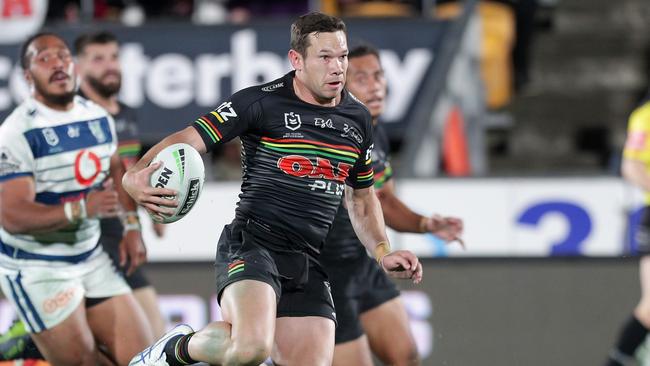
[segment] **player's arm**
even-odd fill
[[[377,189],[377,195],[381,204],[384,218],[386,225],[395,230],[400,232],[421,233],[431,233],[447,241],[459,240],[462,244],[461,236],[463,228],[463,223],[461,219],[453,217],[444,217],[437,215],[433,215],[429,217],[418,214],[409,208],[395,193],[395,185],[393,180],[387,180],[382,187]]]
[[[151,174],[160,167],[160,162],[149,165],[155,156],[166,147],[176,143],[185,143],[190,145],[203,155],[207,150],[206,146],[202,138],[195,128],[188,127],[184,129],[168,136],[148,150],[144,155],[134,166],[127,170],[122,179],[122,185],[124,190],[133,198],[136,203],[141,205],[151,212],[159,214],[168,215],[172,214],[174,209],[179,203],[175,200],[170,200],[162,197],[165,196],[175,196],[177,192],[172,189],[152,187],[149,181]]]
[[[122,209],[121,217],[125,231],[119,246],[120,266],[125,266],[128,260],[129,267],[126,274],[129,275],[140,265],[146,262],[146,248],[143,242],[141,232],[141,228],[137,211],[137,205],[124,189],[122,185],[122,178],[126,171],[124,162],[117,150],[111,158],[111,175],[115,184],[115,189],[117,193],[119,202]]]
[[[647,169],[647,164],[643,161],[631,158],[624,158],[622,164],[622,174],[624,178],[633,184],[639,187],[645,191],[650,192],[650,175]]]
[[[1,221],[5,230],[12,234],[24,234],[44,232],[48,232],[63,228],[87,217],[101,217],[115,216],[117,212],[117,196],[112,187],[112,181],[108,180],[105,184],[103,190],[95,190],[90,192],[85,200],[71,202],[55,205],[44,204],[35,201],[36,193],[34,180],[32,176],[21,176],[7,180],[2,183],[3,188],[0,192],[0,211]]]
[[[398,278],[411,278],[416,283],[420,283],[422,276],[422,267],[415,255],[408,251],[399,251],[391,252],[389,243],[386,234],[383,216],[380,204],[372,186],[365,188],[354,189],[346,185],[345,198],[350,220],[359,239],[369,252],[374,253],[376,259],[383,269],[392,276]]]

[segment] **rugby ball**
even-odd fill
[[[177,198],[179,203],[174,213],[169,216],[163,216],[162,220],[156,216],[151,216],[156,222],[171,223],[179,220],[189,213],[196,203],[202,190],[205,176],[204,165],[201,156],[198,151],[188,144],[182,143],[178,143],[169,146],[160,151],[154,158],[151,163],[152,164],[161,160],[162,164],[157,170],[153,172],[150,178],[150,183],[152,187],[168,188],[178,192]]]

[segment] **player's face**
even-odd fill
[[[113,96],[119,92],[121,85],[121,70],[119,60],[119,47],[116,41],[104,44],[91,44],[87,46],[79,57],[78,63],[79,73],[86,84],[102,96],[106,98]]]
[[[335,99],[339,96],[344,86],[348,62],[347,56],[348,50],[346,36],[342,30],[337,32],[319,33],[313,33],[309,35],[310,45],[307,49],[304,59],[304,81],[306,85],[317,100],[326,101]]]
[[[375,55],[369,54],[364,56],[351,58],[348,66],[346,88],[368,108],[373,118],[377,118],[384,111],[387,85],[383,70],[379,60]]]
[[[48,105],[61,106],[66,106],[74,98],[76,86],[76,75],[74,65],[70,51],[63,41],[56,36],[45,35],[31,42],[26,53],[29,63],[28,67],[25,73],[28,82],[31,84],[34,97],[38,100]]]

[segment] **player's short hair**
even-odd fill
[[[68,47],[67,42],[60,36],[54,33],[45,31],[46,32],[40,32],[33,35],[28,38],[24,42],[21,46],[20,51],[20,57],[19,57],[21,66],[25,71],[29,66],[29,60],[27,56],[27,51],[30,45],[37,39],[46,36],[52,36],[58,38]]]
[[[366,43],[362,43],[355,46],[349,51],[348,55],[348,59],[366,56],[369,55],[373,55],[379,59],[380,59],[379,52],[377,48],[372,45]]]
[[[93,44],[98,44],[119,43],[116,36],[112,33],[107,31],[99,31],[95,32],[83,34],[76,39],[74,43],[75,55],[79,55],[85,51],[86,47]]]
[[[306,55],[306,51],[310,44],[309,35],[313,33],[327,33],[339,31],[342,31],[347,34],[345,23],[339,18],[318,12],[311,12],[301,16],[291,25],[291,31],[290,48],[304,56]]]

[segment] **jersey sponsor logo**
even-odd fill
[[[316,126],[321,128],[322,129],[328,128],[331,129],[335,129],[333,122],[330,118],[326,120],[322,118],[316,117],[314,120]]]
[[[75,288],[70,288],[59,292],[52,297],[48,298],[43,301],[43,310],[47,313],[53,313],[59,309],[63,308],[74,298],[75,292]]]
[[[41,131],[48,145],[52,146],[56,146],[59,142],[59,138],[54,129],[49,127],[45,128]]]
[[[291,155],[280,158],[277,162],[277,165],[280,170],[289,175],[297,177],[306,177],[318,179],[322,178],[339,182],[343,182],[347,177],[352,166],[353,165],[341,162],[339,162],[335,168],[329,159],[317,157],[315,164],[312,160],[300,155]]]
[[[300,115],[294,112],[290,112],[288,113],[284,113],[285,125],[285,127],[293,131],[297,130],[301,125],[301,120]]]
[[[228,121],[230,117],[235,118],[237,117],[237,113],[235,111],[232,107],[232,102],[224,102],[215,110],[223,120],[224,121]]]
[[[339,136],[350,138],[354,140],[359,144],[363,143],[363,137],[361,133],[353,126],[349,126],[348,124],[344,124],[343,130],[345,131]]]
[[[92,185],[95,179],[101,171],[101,165],[100,158],[96,154],[89,150],[83,149],[76,155],[74,167],[75,179],[81,185],[86,187]]]
[[[365,159],[366,161],[371,159],[373,150],[374,148],[374,143],[369,146],[369,147],[366,151]]]
[[[67,133],[68,137],[72,138],[76,138],[80,136],[80,130],[79,126],[68,126],[67,129]]]
[[[0,176],[11,174],[18,172],[20,164],[19,163],[7,148],[2,147],[0,150]]]
[[[280,82],[275,84],[263,87],[261,90],[267,92],[271,92],[275,90],[284,86],[284,82]]]
[[[94,120],[89,122],[88,121],[88,125],[90,130],[92,134],[96,139],[98,143],[104,143],[107,139],[106,135],[103,130],[101,126],[101,120]]]

